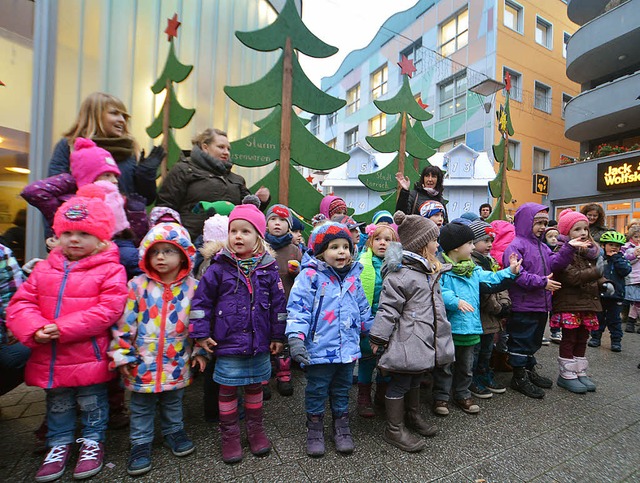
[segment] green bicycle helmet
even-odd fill
[[[613,243],[623,245],[626,243],[626,238],[623,234],[616,231],[607,231],[601,235],[600,240],[601,243]]]

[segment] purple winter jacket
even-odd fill
[[[218,343],[214,350],[215,356],[252,356],[269,351],[270,341],[285,341],[284,333],[287,316],[285,295],[275,259],[267,252],[247,280],[228,250],[224,249],[218,253],[200,281],[192,302],[190,316],[190,337],[197,339],[210,337]]]
[[[548,211],[549,208],[541,204],[529,202],[522,205],[515,214],[514,221],[516,236],[506,249],[503,255],[504,266],[509,266],[509,256],[515,252],[522,261],[522,265],[520,273],[508,290],[512,303],[512,312],[550,312],[552,307],[551,292],[545,289],[547,282],[547,275],[563,269],[569,265],[575,253],[575,249],[569,244],[564,244],[558,252],[553,253],[543,241],[533,235],[533,221],[535,214],[541,211]]]

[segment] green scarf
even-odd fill
[[[234,253],[234,257],[238,265],[242,272],[248,277],[255,269],[259,263],[262,258],[263,254],[249,258],[245,259],[241,259],[237,258]]]
[[[449,257],[443,252],[443,257],[446,262],[452,264],[452,270],[454,274],[464,277],[471,277],[472,274],[476,265],[472,260],[464,260],[456,263]]]

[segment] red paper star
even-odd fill
[[[314,177],[311,175],[310,175],[305,179],[311,184],[313,184],[314,180]]]
[[[402,55],[402,60],[396,64],[401,68],[401,75],[407,75],[411,78],[412,76],[417,70],[412,60],[408,59],[405,55]]]
[[[428,104],[424,104],[422,101],[421,97],[419,97],[418,96],[417,101],[419,105],[422,109],[426,109],[428,106]]]
[[[174,13],[174,15],[172,18],[168,19],[168,25],[165,31],[168,37],[168,41],[171,41],[173,37],[177,37],[177,30],[181,24],[182,23],[178,21],[177,17],[177,13]]]
[[[505,80],[504,78],[505,84],[505,89],[509,92],[510,92],[511,86],[511,77],[510,72],[507,71],[505,75]]]

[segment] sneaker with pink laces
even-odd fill
[[[74,479],[82,479],[91,477],[100,472],[103,466],[104,448],[104,444],[90,439],[80,438],[75,442],[82,443],[80,450],[78,460],[73,475]]]
[[[40,483],[53,481],[61,477],[65,470],[66,464],[69,458],[71,445],[67,444],[68,445],[61,445],[50,448],[46,456],[35,477],[35,481]]]

